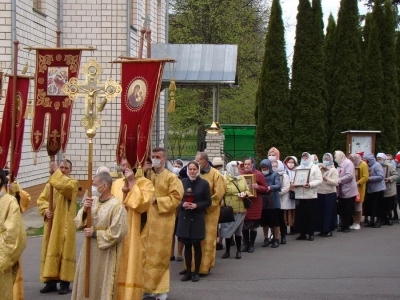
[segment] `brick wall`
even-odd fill
[[[91,58],[95,58],[104,68],[102,79],[104,81],[111,77],[120,81],[120,65],[109,63],[121,54],[126,55],[137,56],[140,30],[144,21],[145,11],[145,0],[130,0],[130,6],[127,0],[101,0],[88,0],[83,3],[76,0],[62,0],[61,28],[62,32],[61,39],[62,47],[80,47],[92,46],[98,49],[92,52],[83,52],[81,67]],[[17,4],[16,31],[17,38],[20,42],[20,49],[18,70],[20,71],[27,60],[30,66],[27,75],[34,75],[35,61],[35,52],[22,49],[29,46],[55,47],[58,9],[56,0],[43,0],[40,12],[33,10],[32,0],[19,0]],[[101,165],[105,165],[111,168],[114,166],[115,148],[119,130],[120,114],[120,97],[107,104],[101,115],[103,122],[102,127],[97,131],[94,147],[94,170]],[[84,129],[80,124],[84,102],[84,98],[78,98],[74,104],[69,143],[66,155],[73,163],[72,176],[83,182],[87,179],[87,166],[88,142]],[[18,179],[23,188],[38,186],[46,182],[48,178],[48,157],[45,148],[39,152],[36,166],[33,165],[34,156],[32,150],[30,141],[31,127],[31,120],[26,120],[22,159]],[[0,60],[4,69],[11,64],[12,41],[11,36],[11,0],[0,0]],[[153,41],[164,42],[165,30],[165,14],[166,6],[165,1],[155,0],[147,0],[147,11],[150,17]],[[160,107],[160,137],[163,141],[164,109],[163,102]],[[33,99],[33,80],[30,89],[30,98]],[[3,113],[4,99],[0,103],[0,113]],[[82,74],[79,79],[84,80]],[[155,142],[153,133],[153,146]],[[8,86],[6,81],[4,87]]]

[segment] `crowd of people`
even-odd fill
[[[131,167],[125,157],[120,163],[122,178],[113,180],[108,168],[100,167],[95,174],[89,197],[85,196],[77,213],[78,182],[71,176],[72,162],[65,160],[58,164],[50,162],[50,177],[37,202],[38,208],[45,220],[41,259],[40,280],[46,284],[39,292],[66,294],[70,292],[70,283],[74,282],[72,289],[72,299],[84,299],[89,292],[89,299],[167,299],[170,286],[170,260],[184,261],[181,281],[198,282],[202,276],[207,276],[215,265],[216,251],[225,249],[221,257],[225,259],[231,258],[231,248],[236,247],[233,258],[242,259],[242,252],[254,253],[258,228],[262,226],[263,238],[262,247],[276,248],[285,244],[287,234],[298,234],[296,240],[313,241],[315,233],[323,237],[331,237],[335,231],[345,233],[360,229],[363,215],[365,227],[379,228],[383,225],[392,225],[394,220],[398,220],[397,207],[400,184],[397,169],[400,165],[400,151],[394,158],[388,154],[357,153],[347,156],[341,151],[324,154],[320,163],[317,155],[303,152],[299,161],[294,155],[281,160],[279,150],[273,146],[268,153],[268,157],[257,162],[252,158],[226,163],[218,156],[211,161],[206,152],[200,152],[185,166],[182,160],[175,160],[170,171],[166,168],[167,154],[164,148],[154,148],[145,162]],[[20,215],[21,203],[5,192],[6,180],[4,171],[0,169],[1,200],[3,222],[13,224],[7,233],[8,244],[14,245],[15,252],[5,251],[0,266],[2,282],[9,282],[0,291],[7,295],[15,291],[18,260],[25,246],[25,242]],[[75,260],[76,229],[82,230],[85,239],[76,267]],[[231,220],[220,222],[221,206],[231,207]],[[91,258],[88,270],[86,263],[89,252]],[[85,282],[89,277],[89,287]],[[175,236],[178,242],[175,248]]]

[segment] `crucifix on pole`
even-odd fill
[[[120,85],[113,79],[109,79],[103,83],[100,82],[100,77],[103,72],[103,68],[98,64],[96,60],[91,60],[82,68],[86,78],[84,82],[79,82],[77,78],[73,77],[63,86],[63,91],[71,100],[75,100],[77,97],[84,96],[85,98],[85,105],[84,116],[81,120],[80,124],[85,128],[86,134],[89,140],[88,175],[88,183],[90,187],[92,184],[93,152],[93,139],[96,134],[96,130],[100,127],[102,122],[98,115],[104,108],[107,101],[112,101],[115,97],[121,93],[122,89]],[[87,236],[86,243],[86,260],[85,283],[85,297],[89,299],[90,271],[90,244],[91,238]],[[86,211],[87,215],[87,228],[91,228],[91,211],[88,207]],[[88,197],[91,197],[91,189],[88,189]],[[103,98],[102,102],[98,103],[98,98]]]

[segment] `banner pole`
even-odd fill
[[[14,182],[14,169],[13,171],[14,165],[14,160],[13,158],[15,150],[15,146],[16,126],[16,118],[17,112],[16,108],[17,102],[17,84],[18,62],[18,48],[19,42],[18,40],[14,40],[14,52],[13,83],[13,91],[12,112],[12,120],[11,124],[12,128],[11,133],[11,150],[10,157],[11,155],[10,164],[10,183]]]

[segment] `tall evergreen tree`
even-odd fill
[[[295,155],[299,155],[304,151],[310,151],[322,155],[326,147],[326,92],[323,41],[323,28],[321,4],[320,0],[313,1],[313,7],[311,7],[309,0],[299,0],[296,30],[296,40],[294,48],[292,71],[291,92],[290,97],[293,110],[293,140],[292,144]]]
[[[270,19],[268,25],[265,43],[265,51],[256,99],[257,114],[256,149],[259,158],[266,157],[271,146],[277,147],[282,153],[291,154],[290,133],[288,129],[288,122],[290,122],[290,116],[288,78],[288,71],[285,47],[284,28],[281,5],[279,0],[273,0],[271,10]]]
[[[327,97],[327,133],[327,149],[331,151],[331,140],[330,138],[333,134],[333,127],[334,118],[332,115],[332,108],[334,101],[334,92],[335,88],[333,84],[333,81],[335,66],[336,40],[335,36],[336,30],[336,23],[334,18],[332,14],[330,14],[328,19],[328,23],[326,31],[325,43],[324,47],[325,55],[325,74],[327,89],[328,96]]]
[[[397,106],[398,108],[398,89],[395,52],[395,19],[393,9],[390,1],[385,1],[384,6],[381,6],[381,0],[376,0],[373,12],[373,17],[377,25],[379,34],[379,41],[382,59],[383,80],[382,97],[382,114],[383,118],[382,127],[382,132],[378,139],[378,146],[377,148],[388,153],[393,153],[396,151],[398,142],[398,124],[399,120]]]
[[[345,150],[345,137],[341,132],[348,130],[363,129],[359,127],[359,116],[358,112],[362,103],[362,94],[361,89],[362,85],[361,76],[362,67],[361,46],[361,41],[359,25],[358,0],[341,0],[336,31],[336,44],[335,67],[333,83],[335,90],[334,97],[335,101],[332,107],[332,115],[335,119],[332,127],[333,133],[331,147],[332,150]]]
[[[397,76],[398,86],[400,87],[400,30],[396,33],[395,52],[396,50],[395,56],[396,64]],[[397,113],[398,121],[398,127],[400,130],[400,103],[398,100],[396,109],[395,110]],[[400,148],[400,141],[399,139],[397,146],[397,150],[399,150]],[[399,99],[400,97],[400,88],[399,89],[397,95],[397,99]]]
[[[363,73],[364,91],[363,103],[360,111],[362,118],[360,118],[360,125],[363,130],[381,130],[382,120],[382,106],[383,84],[382,57],[379,44],[378,26],[371,14],[367,14],[366,21],[368,24],[369,33],[368,38],[368,44],[366,50],[365,68]]]

